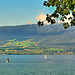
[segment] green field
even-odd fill
[[[52,48],[48,49],[45,50],[52,51],[63,51],[64,49]]]
[[[36,42],[32,39],[25,40],[21,41],[14,39],[10,40],[9,40],[5,43],[0,46],[0,54],[4,53],[5,54],[23,54],[21,55],[30,54],[54,54],[56,52],[57,54],[57,51],[64,52],[65,51],[64,48],[52,48],[51,46],[47,47],[49,46],[40,46],[39,42]]]

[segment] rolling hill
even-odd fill
[[[5,43],[9,40],[16,39],[20,41],[31,39],[32,39],[36,42],[40,42],[39,45],[39,47],[44,48],[48,47],[47,48],[53,47],[54,49],[54,47],[68,49],[66,50],[70,50],[70,49],[74,51],[75,47],[74,48],[75,44],[75,34],[74,36],[75,32],[75,27],[71,27],[70,29],[64,30],[63,25],[62,24],[54,25],[47,25],[40,27],[39,27],[35,24],[31,24],[33,25],[22,25],[14,26],[0,27],[0,43],[1,45]]]

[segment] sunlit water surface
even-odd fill
[[[75,55],[47,55],[47,58],[49,59],[45,59],[44,56],[45,55],[0,55],[0,75],[75,75]],[[10,59],[10,62],[8,63],[5,62],[7,57],[8,58]]]

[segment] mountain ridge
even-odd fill
[[[48,38],[48,41],[50,36],[51,38],[51,40],[50,41],[54,39],[55,40],[56,39],[58,41],[64,39],[62,40],[66,40],[63,42],[68,41],[68,42],[65,43],[70,43],[69,40],[70,40],[74,39],[75,35],[74,36],[75,31],[74,28],[69,29],[65,30],[64,29],[62,24],[56,25],[47,25],[40,27],[39,27],[35,24],[31,24],[33,25],[24,25],[14,26],[0,27],[0,33],[1,37],[0,35],[0,41],[3,40],[1,41],[10,39],[15,38],[16,38],[20,40],[27,38],[32,38],[38,41],[41,39],[46,38]],[[61,41],[60,42],[61,44]]]

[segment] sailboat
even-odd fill
[[[47,58],[46,54],[45,56],[44,54],[45,58],[46,60]]]

